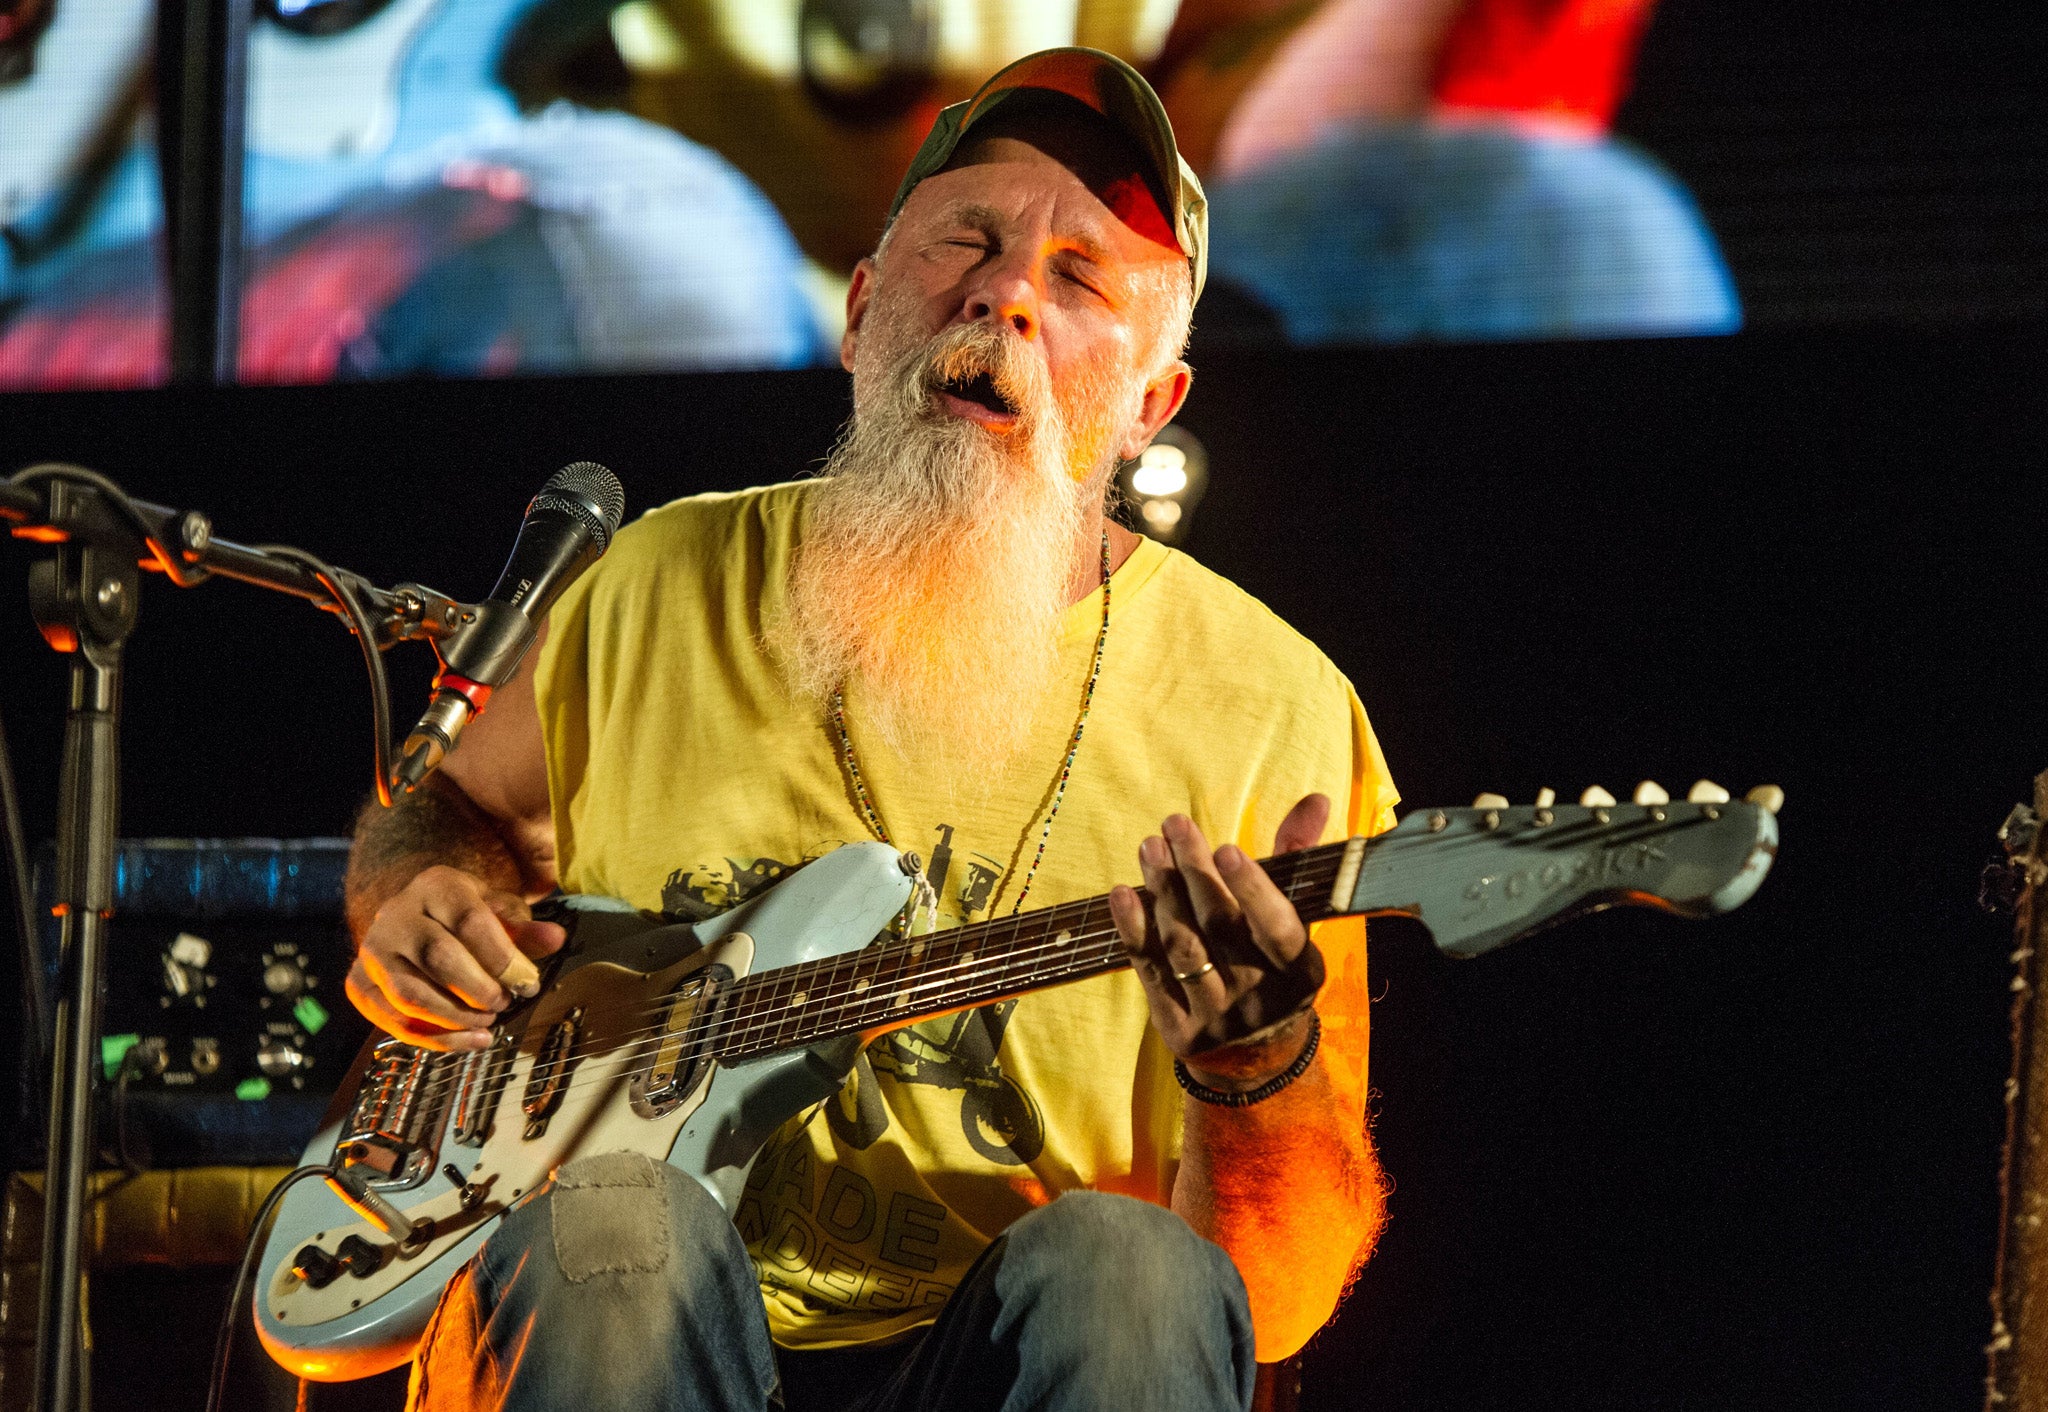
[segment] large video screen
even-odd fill
[[[1085,43],[1125,56],[1153,79],[1212,201],[1211,273],[1197,337],[1258,346],[1727,333],[1744,321],[1738,290],[1699,204],[1654,151],[1613,131],[1654,0],[466,0],[251,0],[240,375],[247,382],[597,371],[790,368],[835,361],[848,271],[876,242],[890,195],[935,114],[1008,60],[1049,45]],[[154,0],[0,0],[0,388],[148,386],[166,375],[162,204],[151,109]]]

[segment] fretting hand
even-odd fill
[[[1207,1083],[1220,1088],[1251,1088],[1287,1067],[1305,1042],[1307,1011],[1324,978],[1323,963],[1297,910],[1258,863],[1232,844],[1213,849],[1191,819],[1176,814],[1140,846],[1139,859],[1148,897],[1125,885],[1111,890],[1110,903],[1120,940],[1144,986],[1153,1022],[1173,1053]],[[1320,838],[1331,808],[1327,796],[1311,793],[1294,806],[1277,830],[1274,851],[1279,855],[1309,847]]]

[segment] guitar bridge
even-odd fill
[[[713,1014],[733,973],[725,966],[711,965],[691,976],[669,993],[667,1006],[645,1069],[630,1080],[628,1095],[634,1112],[644,1118],[659,1118],[671,1112],[697,1088],[712,1059],[705,1024]]]
[[[379,1043],[359,1089],[357,1100],[334,1151],[332,1165],[356,1169],[374,1190],[405,1190],[419,1185],[434,1168],[438,1158],[442,1118],[448,1106],[447,1076],[456,1058],[417,1048],[394,1038]]]

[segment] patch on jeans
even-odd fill
[[[638,1153],[611,1153],[580,1159],[561,1168],[550,1199],[555,1255],[561,1274],[573,1284],[607,1273],[655,1273],[665,1268],[671,1254],[670,1218],[664,1166]]]

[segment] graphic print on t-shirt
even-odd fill
[[[887,1132],[891,1119],[879,1087],[883,1074],[896,1083],[960,1091],[963,1137],[982,1158],[1004,1165],[1028,1165],[1044,1148],[1044,1126],[1038,1103],[1001,1069],[997,1057],[1015,1002],[1009,1000],[966,1012],[937,1017],[877,1039],[863,1051],[842,1091],[824,1107],[833,1134],[853,1148],[865,1150]],[[679,919],[700,920],[738,905],[786,877],[797,865],[764,858],[747,863],[729,858],[671,871],[662,889],[662,911]],[[975,852],[956,858],[953,825],[940,824],[926,875],[949,922],[978,921],[1003,873],[996,861]]]
[[[744,865],[728,856],[717,864],[675,869],[667,877],[662,888],[661,907],[664,914],[680,920],[701,921],[737,906],[783,878],[797,866],[763,858]]]

